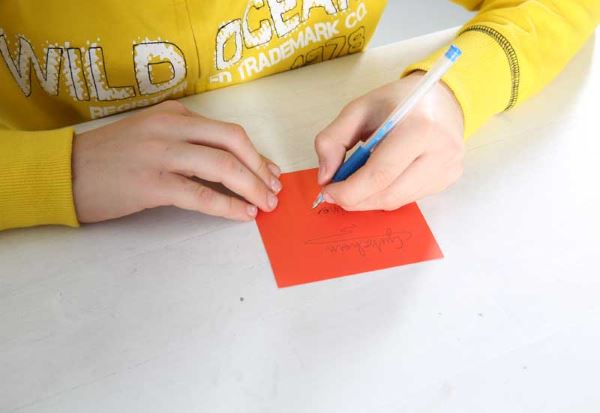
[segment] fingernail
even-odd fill
[[[253,205],[248,205],[246,209],[247,209],[247,214],[252,217],[256,217],[258,212],[258,211],[257,207]]]
[[[277,205],[278,201],[277,197],[273,194],[269,193],[268,196],[267,203],[270,209],[273,210]]]
[[[281,175],[281,171],[279,167],[277,165],[270,163],[269,162],[268,167],[273,174],[277,177],[278,177]]]
[[[271,188],[276,194],[280,192],[282,189],[282,185],[280,181],[276,178],[273,177],[271,180]]]
[[[327,193],[325,193],[324,196],[325,202],[329,203],[330,204],[334,204],[336,203],[332,196]]]

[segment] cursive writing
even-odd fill
[[[349,213],[349,212],[337,205],[326,204],[319,208],[317,212],[317,215],[321,216],[328,215],[345,215]]]
[[[357,228],[355,224],[341,229],[338,233],[305,241],[305,245],[321,245],[328,251],[333,254],[355,251],[362,256],[366,256],[369,251],[376,251],[381,253],[387,247],[391,247],[397,249],[402,249],[405,245],[406,241],[411,238],[412,233],[403,231],[394,231],[388,227],[383,234],[369,235],[359,235],[355,233]]]

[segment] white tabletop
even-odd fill
[[[541,94],[511,112],[494,119],[469,141],[464,179],[444,193],[419,203],[446,256],[442,260],[285,289],[277,289],[255,223],[240,224],[166,208],[76,230],[54,227],[0,232],[0,412],[487,412],[597,412],[600,408],[600,272],[598,268],[600,221],[600,144],[598,122],[600,99],[600,46],[591,40],[560,77]],[[349,99],[398,76],[404,66],[450,40],[451,30],[371,50],[366,53],[183,100],[189,107],[204,114],[243,124],[261,150],[289,171],[317,165],[312,146],[313,137]]]

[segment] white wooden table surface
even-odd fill
[[[442,260],[281,290],[277,289],[255,223],[239,224],[167,208],[77,230],[49,227],[0,233],[0,412],[590,412],[600,412],[600,215],[600,47],[592,39],[563,73],[546,91],[513,111],[496,118],[469,141],[465,177],[452,189],[419,203],[447,258]],[[317,165],[312,138],[350,99],[398,76],[404,66],[449,41],[453,31],[445,31],[236,87],[183,99],[190,108],[220,119],[238,122],[246,127],[259,149],[290,171]]]

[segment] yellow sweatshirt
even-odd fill
[[[387,0],[145,0],[89,2],[78,0],[22,0],[0,2],[0,229],[47,224],[78,225],[73,200],[71,182],[71,152],[73,132],[67,125],[157,103],[161,101],[227,86],[363,50],[371,38]],[[592,33],[600,18],[600,0],[457,0],[466,7],[480,13],[464,26],[456,42],[465,54],[444,80],[454,92],[463,109],[467,136],[491,116],[513,106],[538,91],[558,73]],[[415,63],[405,73],[419,69],[428,70],[437,53],[424,61]]]

